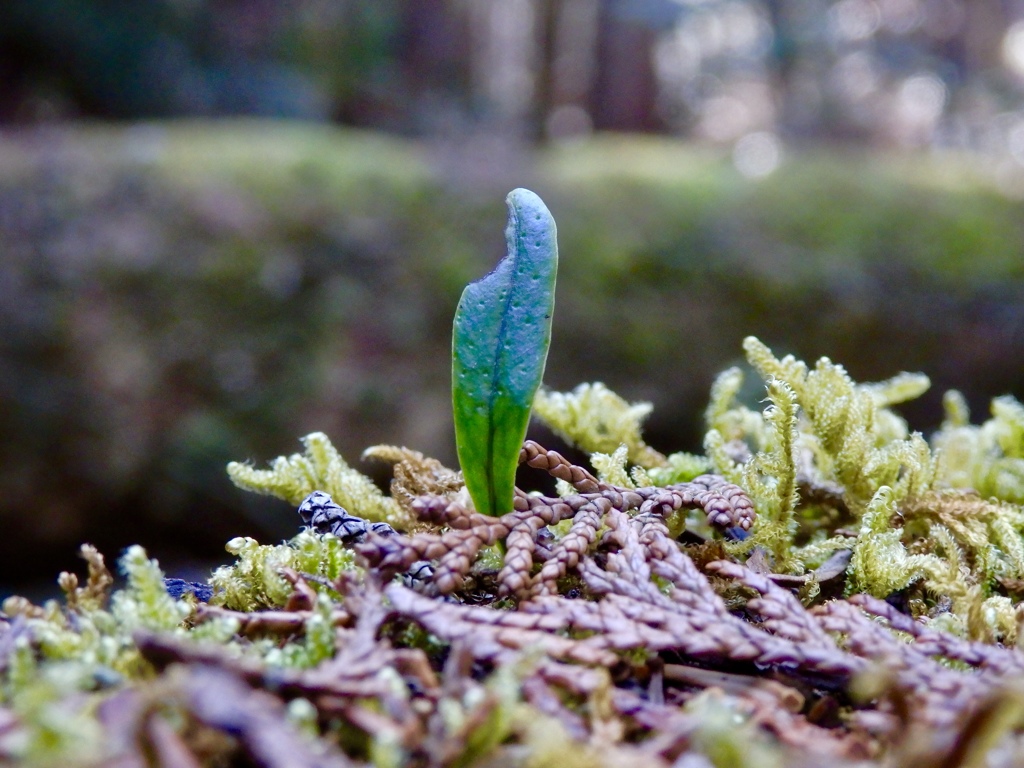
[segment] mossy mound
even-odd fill
[[[734,362],[741,338],[753,332],[779,350],[843,360],[858,379],[882,379],[895,369],[928,370],[936,387],[905,413],[925,429],[939,426],[939,392],[957,387],[977,411],[994,395],[1024,390],[1018,358],[1024,321],[1021,274],[1022,208],[958,158],[794,157],[769,178],[751,183],[734,172],[726,159],[663,140],[604,137],[499,163],[493,190],[461,153],[355,132],[275,122],[173,123],[119,127],[93,125],[7,134],[0,141],[0,310],[5,331],[0,363],[0,499],[6,544],[0,545],[0,581],[10,584],[58,570],[85,537],[109,552],[142,540],[163,560],[216,556],[223,541],[245,531],[270,540],[289,534],[272,510],[241,501],[217,469],[230,459],[275,455],[294,435],[324,429],[351,457],[373,442],[404,444],[452,463],[448,352],[451,319],[461,286],[498,260],[503,192],[524,181],[541,193],[560,222],[561,272],[548,383],[561,390],[597,378],[628,397],[656,403],[646,438],[655,447],[699,447],[699,419],[712,373]]]
[[[89,575],[60,574],[64,602],[7,598],[0,614],[0,762],[15,765],[259,766],[263,768],[489,766],[796,766],[1014,766],[1024,760],[1024,661],[1018,620],[1024,566],[1024,406],[1009,396],[993,402],[993,417],[973,426],[959,393],[946,393],[946,421],[929,443],[891,409],[928,389],[925,375],[902,373],[880,383],[859,384],[827,357],[810,366],[748,337],[742,348],[768,393],[763,410],[737,403],[743,375],[733,367],[717,377],[706,413],[705,455],[659,453],[646,444],[640,428],[649,406],[629,403],[600,383],[537,396],[538,418],[586,453],[593,472],[528,439],[519,463],[558,479],[557,495],[517,491],[513,511],[495,518],[474,511],[459,475],[417,451],[377,445],[367,453],[394,465],[391,493],[384,494],[345,461],[322,432],[305,437],[305,453],[276,459],[268,470],[233,462],[227,472],[239,486],[296,503],[306,527],[289,541],[270,546],[239,536],[226,545],[234,559],[201,585],[168,580],[140,546],[129,547],[119,562],[128,582],[119,590],[96,548],[82,547]]]

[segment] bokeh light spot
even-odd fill
[[[749,178],[760,178],[771,174],[779,165],[781,158],[781,144],[777,136],[773,133],[765,131],[751,132],[738,140],[733,151],[733,163],[738,172]]]

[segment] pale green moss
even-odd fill
[[[868,505],[863,517],[856,541],[853,545],[853,556],[850,563],[850,592],[864,591],[879,597],[884,597],[905,587],[931,570],[941,568],[941,562],[933,555],[910,555],[901,540],[901,530],[891,527],[890,520],[897,512],[896,499],[891,487],[883,486],[876,493]]]
[[[483,687],[471,687],[460,698],[450,697],[439,702],[439,710],[448,732],[464,734],[464,749],[452,765],[459,766],[471,766],[489,754],[510,736],[517,721],[521,723],[524,718],[520,670],[512,665],[497,666]]]
[[[101,601],[79,604],[75,610],[62,610],[57,601],[50,600],[40,609],[19,598],[11,598],[4,602],[4,612],[9,615],[20,614],[24,616],[36,645],[45,659],[68,661],[82,666],[84,677],[104,669],[130,677],[145,675],[148,667],[140,660],[131,637],[132,632],[141,628],[156,631],[184,631],[181,624],[193,612],[193,604],[188,601],[171,598],[164,586],[164,576],[157,562],[149,559],[141,546],[131,546],[120,560],[120,568],[127,578],[126,586],[112,595],[109,611],[99,607]]]
[[[774,555],[777,569],[781,572],[799,569],[800,563],[793,558],[794,552],[792,544],[796,529],[794,511],[798,502],[796,487],[796,475],[797,405],[795,393],[786,383],[776,379],[769,379],[767,387],[770,404],[763,414],[765,428],[763,437],[764,447],[743,466],[742,483],[755,503],[758,513],[757,525],[746,546],[763,545]]]
[[[178,627],[191,612],[192,608],[186,600],[176,600],[169,595],[164,584],[164,575],[155,560],[150,560],[141,546],[135,545],[128,548],[120,562],[121,569],[128,578],[128,587],[114,594],[111,603],[111,614],[127,632],[142,628],[154,631],[169,631]]]
[[[823,357],[813,368],[790,356],[779,359],[755,337],[743,341],[749,362],[765,380],[770,405],[760,414],[735,401],[743,382],[738,368],[720,374],[712,389],[705,448],[713,469],[744,488],[754,502],[759,516],[749,539],[730,548],[737,553],[762,545],[773,557],[776,570],[800,572],[805,564],[818,565],[836,549],[853,549],[847,589],[885,596],[919,580],[931,594],[953,596],[955,611],[972,637],[1015,637],[1005,602],[990,594],[999,578],[1024,579],[1024,510],[1018,504],[984,500],[984,495],[1011,502],[1024,498],[1024,406],[1007,396],[994,400],[991,420],[972,427],[964,399],[955,391],[945,397],[946,421],[930,444],[889,407],[922,394],[930,383],[925,375],[904,373],[877,384],[855,384],[842,367]],[[800,508],[799,483],[840,496],[832,502],[842,513],[809,506]],[[857,535],[830,535],[829,522],[845,516]],[[951,491],[958,488],[977,489],[983,498]],[[803,528],[806,543],[796,546]]]
[[[568,394],[541,389],[534,398],[533,414],[563,438],[587,452],[611,454],[622,444],[627,447],[629,461],[644,467],[663,466],[666,458],[646,444],[641,437],[641,424],[652,409],[651,403],[629,403],[600,382],[590,384],[581,384]]]
[[[628,450],[626,444],[622,444],[610,454],[595,452],[590,455],[590,461],[597,473],[598,478],[603,482],[620,487],[631,489],[637,487],[627,471]]]
[[[822,479],[836,481],[843,486],[848,503],[862,510],[881,486],[889,486],[898,498],[919,494],[931,487],[935,472],[934,461],[928,446],[918,432],[908,435],[905,422],[885,407],[889,400],[922,388],[925,378],[906,374],[893,380],[899,384],[855,385],[842,367],[825,358],[820,359],[813,370],[790,356],[778,361],[768,348],[753,336],[743,342],[749,361],[765,380],[776,378],[790,387],[807,421],[801,442],[815,456],[815,466]]]
[[[687,482],[711,470],[711,462],[704,456],[683,452],[676,452],[666,456],[666,466],[649,468],[644,471],[650,483],[636,483],[640,485],[651,485],[664,486]]]
[[[314,489],[324,491],[351,514],[374,522],[383,521],[398,529],[407,529],[413,521],[407,511],[402,508],[396,500],[382,493],[372,480],[348,465],[324,433],[316,432],[304,437],[305,453],[279,457],[272,462],[269,470],[259,470],[246,463],[230,462],[226,469],[233,482],[241,488],[262,494],[276,496],[297,507]]]
[[[745,378],[739,368],[732,367],[718,375],[712,385],[709,402],[705,412],[706,429],[716,431],[721,437],[722,442],[741,441],[747,444],[751,450],[759,450],[763,448],[765,440],[763,418],[760,414],[735,401]]]
[[[318,711],[313,703],[307,699],[302,697],[290,700],[286,707],[286,715],[289,723],[310,739],[314,739],[320,736]]]
[[[195,609],[191,599],[174,600],[165,589],[163,572],[140,546],[130,546],[119,562],[127,581],[124,587],[110,595],[112,580],[92,548],[82,548],[90,564],[90,585],[78,592],[74,577],[62,574],[61,583],[67,590],[69,607],[62,608],[54,599],[37,608],[23,598],[7,598],[2,609],[9,616],[20,615],[28,631],[19,637],[2,679],[2,700],[19,718],[19,727],[3,745],[27,765],[101,765],[108,755],[101,728],[95,716],[95,702],[88,693],[97,687],[144,679],[153,675],[151,667],[141,659],[131,634],[139,629],[170,633],[194,639],[219,638],[223,643],[237,631],[237,622],[219,621],[199,632],[189,632],[184,622]]]
[[[102,765],[107,748],[102,727],[91,709],[78,693],[91,687],[93,680],[86,665],[76,662],[52,662],[42,665],[34,664],[32,651],[23,647],[16,652],[12,660],[15,669],[9,671],[9,679],[15,691],[8,701],[21,726],[13,738],[4,739],[4,748],[23,765],[55,768],[70,765]]]
[[[695,726],[692,738],[695,751],[706,757],[701,763],[720,768],[748,768],[753,765],[762,768],[779,768],[786,764],[780,751],[772,744],[762,737],[746,710],[737,706],[734,700],[722,695],[721,691],[711,688],[695,696],[684,706],[684,710],[694,718]]]
[[[944,400],[946,419],[942,427],[934,436],[932,442],[938,453],[937,481],[949,487],[972,488],[984,497],[992,497],[1017,504],[1024,504],[1024,405],[1008,396],[996,398],[991,405],[991,418],[978,426],[970,426],[968,409],[961,395],[954,391],[947,394]]]
[[[263,659],[270,665],[285,667],[311,668],[334,656],[336,649],[336,632],[332,618],[334,604],[328,596],[321,593],[310,616],[305,622],[304,631],[301,640],[289,642],[283,646],[269,648]]]
[[[343,546],[338,538],[330,534],[320,535],[310,531],[303,531],[287,543],[276,545],[262,545],[250,537],[238,537],[228,542],[226,550],[238,558],[234,564],[217,568],[210,581],[216,591],[212,602],[236,610],[247,611],[284,605],[292,591],[292,586],[279,572],[285,568],[322,577],[328,580],[336,579],[342,572],[355,568],[355,556],[352,550]],[[313,587],[319,589],[320,585],[312,583]]]

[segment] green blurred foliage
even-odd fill
[[[859,155],[794,158],[760,183],[742,179],[725,158],[664,140],[601,138],[526,155],[483,182],[429,147],[357,132],[279,123],[157,123],[126,128],[78,127],[0,139],[0,442],[0,582],[10,584],[63,568],[84,539],[111,552],[135,540],[166,562],[185,557],[217,557],[225,540],[240,534],[266,540],[292,535],[299,517],[281,503],[258,506],[228,484],[223,465],[246,456],[258,463],[298,448],[297,436],[322,430],[360,471],[379,471],[356,461],[363,447],[378,443],[404,444],[455,465],[449,382],[451,323],[461,287],[493,266],[502,254],[503,197],[513,186],[526,185],[542,195],[558,221],[562,263],[546,384],[564,391],[583,381],[603,381],[629,400],[650,400],[656,405],[644,438],[662,452],[699,449],[709,385],[717,372],[739,359],[742,337],[755,333],[778,352],[842,360],[857,380],[879,380],[898,370],[923,370],[934,389],[904,413],[917,428],[938,427],[942,391],[959,388],[981,415],[993,395],[1024,392],[1024,375],[1017,361],[1024,335],[1022,203],[1000,195],[986,179],[955,157],[871,158]]]

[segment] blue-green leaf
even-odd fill
[[[557,260],[556,230],[554,220],[542,200],[530,190],[515,189],[505,199],[510,211],[506,231],[508,252],[493,272],[466,287],[459,303],[453,327],[453,407],[458,454],[466,484],[478,512],[498,516],[511,511],[518,458],[528,424],[533,398],[540,385],[550,342]]]

